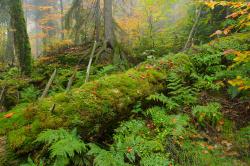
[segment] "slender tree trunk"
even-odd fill
[[[197,26],[198,22],[200,18],[201,13],[201,9],[202,8],[196,10],[196,16],[195,21],[189,35],[187,42],[186,42],[184,47],[183,50],[184,52],[188,47],[195,31],[195,29]]]
[[[114,0],[104,0],[104,26],[105,40],[109,46],[114,47],[114,38],[113,25],[112,8],[112,1]]]
[[[95,40],[98,42],[100,38],[100,0],[96,0],[95,9]]]
[[[21,73],[24,75],[29,75],[31,72],[31,51],[29,39],[27,31],[26,24],[24,16],[24,12],[23,12],[21,0],[11,0],[10,5],[10,11],[13,27],[15,31],[14,32],[14,40],[15,46],[17,49],[16,51],[17,53],[20,65]]]
[[[61,16],[61,27],[62,31],[61,34],[61,38],[63,41],[65,37],[64,36],[64,28],[65,30],[64,25],[64,16],[63,18],[64,14],[64,9],[63,0],[60,0],[60,4]]]

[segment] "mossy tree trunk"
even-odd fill
[[[17,53],[21,70],[21,73],[24,75],[29,75],[31,72],[31,49],[28,36],[24,14],[21,0],[11,0],[10,2],[9,0],[10,9],[10,13],[12,21],[12,25],[14,29],[14,41],[16,49],[16,53]]]

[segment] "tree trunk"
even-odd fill
[[[15,47],[17,48],[16,52],[18,56],[19,61],[21,70],[21,73],[25,75],[29,75],[31,72],[31,51],[29,39],[26,26],[21,0],[12,0],[10,3],[10,11],[13,27],[15,31],[14,32],[14,39]]]
[[[100,13],[100,0],[96,0],[95,9],[95,40],[98,42],[100,38],[100,16],[101,18]]]
[[[64,11],[63,0],[60,0],[60,4],[61,16],[61,28],[62,30],[61,35],[61,39],[64,40],[64,16],[63,18],[64,14]]]
[[[7,36],[7,41],[5,53],[5,58],[6,62],[10,63],[10,64],[14,61],[15,57],[14,50],[15,50],[14,43],[14,36],[12,31],[8,30],[7,34],[8,38]],[[10,28],[12,29],[11,25]]]
[[[107,43],[107,44],[113,48],[114,48],[114,38],[113,25],[112,8],[112,0],[104,0],[104,26],[105,40]]]

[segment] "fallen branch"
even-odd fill
[[[55,78],[57,71],[57,69],[55,69],[48,82],[45,88],[41,97],[40,96],[40,100],[44,98],[48,95],[48,92],[53,82],[53,81]]]
[[[183,49],[183,51],[187,50],[191,39],[192,39],[193,35],[195,31],[195,27],[196,28],[201,15],[201,10],[202,8],[198,9],[196,11],[196,18],[192,28],[189,34],[188,40],[187,40]]]
[[[92,66],[92,62],[96,48],[97,44],[96,40],[94,43],[94,44],[90,57],[90,58],[87,69],[85,83],[87,83],[89,79],[91,64]]]
[[[66,92],[69,92],[72,86],[73,82],[73,81],[75,78],[76,74],[78,70],[78,68],[76,67],[72,75],[69,80],[66,88]]]
[[[5,89],[6,88],[5,85],[2,89],[1,93],[0,94],[0,105],[2,105],[2,101],[4,97]]]

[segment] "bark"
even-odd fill
[[[112,5],[112,1],[114,0],[104,0],[104,26],[105,40],[109,46],[112,46],[110,47],[114,48],[114,36],[113,27],[113,23],[112,8],[113,8]]]
[[[100,25],[101,27],[100,22],[100,16],[101,18],[100,11],[100,0],[96,0],[95,9],[95,40],[98,42],[100,38]]]
[[[31,49],[29,41],[28,33],[27,32],[26,23],[22,6],[21,0],[12,0],[10,3],[10,11],[13,28],[15,29],[14,34],[14,41],[16,49],[16,54],[17,52],[20,67],[21,71],[22,74],[26,75],[30,75],[31,71]]]
[[[7,36],[7,41],[5,53],[5,58],[6,62],[11,63],[13,62],[14,63],[15,56],[15,52],[14,49],[15,51],[14,40],[14,35],[12,31],[8,30],[7,34],[8,38]],[[11,26],[10,28],[12,29]],[[13,65],[12,63],[11,65]]]

